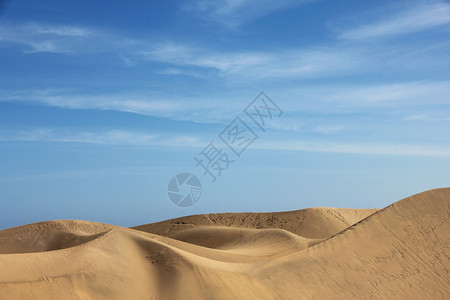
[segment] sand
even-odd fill
[[[84,221],[53,221],[31,224],[0,231],[0,300],[28,299],[284,299],[450,299],[449,259],[450,235],[450,188],[427,191],[401,200],[381,210],[369,209],[314,208],[295,211],[271,213],[236,213],[197,215],[129,228]]]

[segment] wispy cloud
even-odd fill
[[[11,92],[11,91],[0,90],[0,101],[17,102],[35,102],[50,106],[59,107],[70,109],[85,109],[112,110],[142,114],[146,115],[161,114],[182,110],[182,104],[174,101],[170,101],[152,100],[145,96],[136,94],[118,95],[101,94],[99,95],[70,93],[71,92],[54,89],[45,89],[43,90],[27,90]]]
[[[52,36],[71,37],[86,37],[94,35],[92,30],[84,27],[72,26],[62,26],[64,25],[53,26],[36,23],[31,23],[24,26],[24,29],[28,31],[32,35],[46,35],[50,37]]]
[[[326,101],[350,105],[354,107],[361,106],[397,106],[401,104],[414,105],[423,105],[444,104],[449,102],[450,88],[450,81],[414,81],[412,82],[404,82],[387,84],[364,86],[358,86],[337,91],[332,95],[326,96]]]
[[[217,71],[221,76],[234,77],[238,76],[254,80],[268,78],[298,77],[302,78],[335,75],[358,71],[363,64],[363,58],[359,49],[344,49],[336,47],[319,47],[304,49],[285,49],[281,51],[266,52],[260,51],[215,51],[199,45],[189,45],[171,42],[153,43],[144,39],[129,40],[128,38],[97,29],[78,26],[56,25],[37,23],[27,23],[25,24],[0,24],[0,43],[21,46],[24,53],[37,53],[42,52],[72,55],[77,55],[101,52],[113,55],[123,62],[127,67],[135,66],[143,61],[165,63],[169,66],[154,72],[163,75],[183,75],[200,78],[205,78],[207,69]]]
[[[135,45],[134,41],[106,30],[78,25],[51,24],[35,22],[19,23],[14,23],[0,22],[0,44],[19,46],[23,52],[27,54],[40,53],[50,53],[71,55],[78,54],[85,54],[102,52],[107,53],[113,53],[123,59],[128,58],[120,56],[122,52],[127,54],[134,49]]]
[[[77,131],[61,129],[38,128],[27,130],[3,130],[0,134],[0,142],[22,141],[23,142],[45,142],[68,143],[94,144],[107,145],[126,145],[149,146],[189,147],[200,147],[206,143],[200,137],[193,135],[182,135],[162,133],[151,133],[121,130],[93,131]]]
[[[0,102],[35,103],[46,106],[70,109],[107,110],[132,113],[150,116],[161,117],[176,120],[188,120],[201,123],[206,122],[211,123],[221,122],[228,117],[231,118],[235,112],[242,109],[242,103],[237,99],[231,101],[225,97],[220,98],[208,97],[203,98],[171,95],[164,97],[155,96],[148,93],[140,92],[134,92],[119,94],[84,94],[66,90],[50,89],[42,90],[30,90],[16,91],[0,90]],[[223,103],[227,103],[226,107]]]
[[[328,126],[324,125],[320,125],[315,128],[315,131],[320,133],[327,134],[334,134],[343,130],[344,128],[345,130],[345,126],[340,125]]]
[[[79,143],[102,144],[147,144],[153,141],[157,136],[150,134],[138,133],[120,130],[112,130],[104,132],[72,132],[60,130],[55,130],[44,128],[40,129],[35,129],[27,131],[3,131],[0,136],[0,141],[18,141],[41,142],[60,142]]]
[[[177,76],[181,75],[199,78],[221,77],[231,82],[256,81],[284,79],[325,78],[364,74],[381,74],[392,68],[397,72],[411,72],[411,70],[440,69],[448,67],[447,59],[437,65],[434,56],[448,57],[449,44],[444,42],[438,45],[389,46],[377,45],[365,46],[361,44],[336,43],[298,48],[283,48],[276,51],[258,51],[252,50],[232,51],[221,51],[198,44],[189,44],[169,41],[159,42],[142,39],[131,39],[114,33],[80,26],[52,25],[37,23],[15,24],[0,24],[0,44],[19,45],[24,53],[46,52],[71,55],[75,54],[79,55],[93,53],[108,53],[128,67],[133,67],[140,64],[162,63],[166,66],[159,65],[152,68],[156,74]]]
[[[330,143],[332,142],[325,143],[306,141],[296,141],[291,140],[287,141],[262,141],[254,146],[255,148],[263,150],[298,151],[318,152],[339,153],[360,154],[383,155],[400,155],[423,156],[435,156],[450,157],[450,147],[446,146],[429,146],[405,144],[367,144],[345,143],[340,142]]]
[[[156,96],[150,93],[140,92],[133,92],[118,94],[85,94],[74,91],[51,89],[43,90],[28,90],[18,91],[0,90],[0,102],[36,103],[47,106],[74,109],[108,110],[133,113],[144,115],[197,122],[224,123],[243,110],[244,104],[251,101],[255,95],[244,94],[226,93],[219,96],[210,96],[196,97],[173,94],[169,93],[165,96]],[[297,88],[274,88],[269,94],[290,114],[304,113],[311,114],[344,114],[370,110],[375,107],[386,109],[393,109],[403,110],[407,108],[427,106],[428,113],[433,113],[435,109],[442,112],[440,106],[448,104],[450,100],[450,81],[413,81],[388,84],[315,85],[310,85]],[[293,130],[298,129],[298,124],[288,123],[296,119],[283,118],[280,124],[273,124],[280,129],[290,128]],[[316,131],[326,132],[325,128]]]
[[[405,117],[402,119],[403,121],[416,122],[449,122],[450,120],[450,110],[445,111],[447,110],[441,108],[439,110],[426,113],[421,113],[409,115]]]
[[[107,145],[131,145],[155,147],[192,148],[201,148],[206,146],[209,140],[195,135],[185,135],[149,133],[119,130],[100,131],[66,131],[68,130],[42,128],[25,131],[2,131],[0,134],[0,142],[9,142],[13,141],[34,142],[77,143]],[[317,152],[386,155],[438,156],[450,157],[450,148],[444,145],[434,146],[415,145],[407,144],[363,144],[339,142],[322,142],[307,140],[298,140],[298,138],[293,137],[287,140],[269,140],[263,139],[256,142],[250,147],[253,149],[273,151],[300,151]]]
[[[376,21],[371,24],[367,24],[352,28],[342,32],[339,37],[343,39],[363,39],[383,37],[405,34],[422,31],[448,24],[450,23],[450,4],[445,2],[424,1],[420,5],[416,5],[411,8],[409,7],[403,11],[381,19]],[[406,2],[408,6],[411,3]]]
[[[243,78],[250,81],[285,79],[326,78],[366,74],[366,75],[379,74],[386,75],[386,73],[409,74],[414,70],[419,74],[425,70],[443,70],[449,67],[447,59],[449,55],[450,44],[445,42],[429,44],[419,44],[412,40],[399,45],[395,45],[355,43],[334,43],[321,46],[313,46],[298,48],[283,48],[276,51],[218,51],[197,45],[189,45],[171,42],[167,42],[154,45],[148,50],[138,51],[138,59],[168,64],[175,68],[182,67],[187,69],[192,68],[200,73],[206,70],[216,70],[219,76],[233,82],[241,82]],[[438,65],[435,59],[437,55],[443,58]]]
[[[442,108],[450,102],[450,81],[407,81],[403,82],[384,84],[369,84],[365,83],[359,84],[311,84],[306,86],[287,88],[280,90],[275,88],[271,93],[272,97],[283,101],[283,107],[286,112],[291,113],[300,113],[310,115],[337,115],[361,113],[372,113],[375,109],[380,112],[390,113],[394,111],[400,111],[410,114],[416,114],[418,108],[422,109],[426,107],[428,113],[442,112]]]
[[[22,25],[10,24],[0,24],[0,42],[5,43],[16,44],[24,46],[24,51],[28,53],[45,52],[65,54],[70,54],[82,49],[84,49],[83,53],[88,49],[92,49],[92,45],[89,45],[89,42],[95,39],[97,35],[92,29],[78,26],[51,25],[47,25],[39,23],[27,23]]]
[[[306,49],[287,49],[282,51],[272,52],[253,51],[243,52],[218,52],[199,47],[194,47],[180,44],[170,43],[156,45],[152,50],[138,52],[143,58],[143,59],[171,64],[178,66],[183,66],[201,68],[210,68],[218,71],[223,75],[227,75],[234,76],[238,75],[254,79],[285,77],[295,78],[324,76],[358,72],[363,64],[364,60],[360,49],[341,49],[337,47],[332,48],[326,47],[321,47]]]
[[[159,44],[149,51],[141,51],[140,53],[144,59],[168,63],[176,65],[201,67],[206,68],[213,68],[223,72],[236,72],[241,69],[256,65],[260,65],[268,62],[271,58],[270,56],[264,53],[244,52],[231,53],[215,52],[202,48],[173,43],[169,42],[170,43]]]
[[[290,8],[314,1],[315,0],[280,0],[276,1],[266,0],[190,0],[184,2],[181,7],[183,11],[193,13],[197,16],[218,23],[227,28],[235,28],[245,23],[248,23],[276,11]]]
[[[206,77],[202,75],[197,72],[191,70],[187,70],[179,68],[167,68],[157,72],[159,73],[157,74],[166,75],[185,76],[187,76],[199,78],[204,78]]]

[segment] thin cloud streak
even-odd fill
[[[136,59],[167,64],[171,66],[189,68],[201,72],[210,69],[218,71],[218,75],[232,82],[241,82],[242,80],[261,81],[269,79],[286,79],[327,78],[358,75],[365,74],[370,75],[387,73],[387,70],[393,70],[399,74],[409,74],[414,70],[421,71],[433,69],[438,70],[446,68],[447,62],[437,65],[434,59],[436,55],[448,57],[449,43],[443,43],[433,46],[418,44],[411,40],[411,44],[384,46],[386,45],[371,46],[360,44],[337,43],[332,45],[293,49],[283,49],[275,52],[265,51],[218,52],[204,47],[194,46],[169,42],[156,45],[145,51],[138,51]]]
[[[65,143],[97,144],[102,145],[124,145],[147,146],[191,147],[199,147],[205,144],[205,141],[194,135],[183,135],[154,133],[150,133],[121,130],[95,131],[75,131],[59,129],[41,128],[24,131],[2,131],[0,134],[0,142],[42,142]]]
[[[20,46],[24,54],[45,53],[50,53],[68,55],[79,55],[102,52],[119,54],[123,52],[129,53],[136,46],[134,42],[125,37],[116,35],[114,33],[84,26],[74,25],[49,24],[43,23],[32,22],[19,24],[9,23],[0,23],[0,43],[8,45]]]
[[[61,91],[56,89],[48,89],[44,90],[36,90],[14,91],[0,90],[0,102],[27,103],[35,103],[46,106],[70,109],[110,110],[115,111],[139,114],[149,116],[160,117],[175,120],[186,120],[201,123],[216,123],[231,118],[238,111],[242,111],[242,103],[238,99],[231,101],[225,97],[221,99],[217,98],[206,98],[202,99],[179,96],[169,96],[160,98],[142,93],[114,94],[78,94],[75,92]],[[223,103],[228,103],[225,108]],[[251,101],[250,97],[245,101]]]
[[[396,72],[410,73],[412,69],[420,70],[446,68],[445,64],[436,65],[433,58],[437,55],[447,58],[449,46],[446,42],[433,47],[418,45],[395,47],[352,45],[336,43],[332,45],[293,49],[282,49],[278,51],[218,51],[197,45],[190,45],[168,41],[160,43],[143,39],[130,40],[125,37],[109,32],[78,26],[52,25],[37,23],[0,25],[0,44],[20,45],[26,54],[43,52],[70,55],[81,55],[101,52],[110,54],[127,67],[134,67],[139,64],[148,63],[163,63],[168,65],[160,69],[155,68],[155,74],[176,76],[183,75],[203,79],[211,77],[211,70],[218,72],[212,75],[221,77],[232,83],[240,83],[244,79],[254,81],[294,79],[339,77],[363,74],[381,74],[387,70],[394,68]]]
[[[0,142],[22,141],[23,142],[45,142],[68,143],[81,143],[105,145],[133,145],[154,147],[193,148],[201,148],[207,145],[208,140],[192,135],[177,135],[167,137],[167,134],[162,135],[118,130],[113,130],[102,132],[76,132],[48,129],[38,129],[27,131],[18,131],[2,132],[0,136]],[[431,146],[399,144],[360,144],[337,142],[329,142],[325,143],[309,141],[305,140],[301,141],[289,139],[284,141],[274,140],[259,140],[252,145],[251,149],[274,151],[299,151],[356,154],[385,155],[435,156],[450,157],[450,147],[446,146]]]
[[[73,109],[107,110],[132,113],[176,120],[186,120],[194,122],[222,123],[227,121],[243,110],[243,103],[251,101],[254,96],[240,96],[236,98],[229,95],[223,95],[219,97],[192,98],[178,95],[169,95],[165,97],[157,97],[143,93],[113,94],[82,94],[75,91],[63,91],[55,89],[47,89],[45,90],[34,90],[16,91],[0,90],[0,102],[35,103],[46,106]],[[367,111],[375,107],[382,109],[400,108],[423,106],[427,106],[429,111],[433,111],[434,107],[441,113],[441,106],[450,102],[450,81],[414,81],[391,84],[366,85],[349,85],[345,86],[337,85],[313,85],[302,88],[281,89],[275,89],[269,93],[287,111],[291,114],[306,113],[322,115],[327,114],[337,115],[341,114]],[[277,124],[282,128],[282,124]]]
[[[55,130],[44,128],[42,129],[38,129],[27,131],[4,131],[0,136],[0,141],[14,141],[37,142],[52,142],[75,143],[104,144],[125,144],[138,145],[151,143],[156,137],[155,135],[138,133],[120,130],[112,130],[104,132],[70,132],[59,130]]]
[[[83,48],[78,45],[88,46],[84,49],[90,48],[87,42],[98,35],[91,29],[78,26],[50,25],[35,23],[28,23],[19,25],[13,24],[12,25],[4,24],[0,25],[0,42],[4,43],[17,44],[25,47],[23,52],[30,53],[45,52],[63,54],[70,54],[75,53],[78,48]]]
[[[409,9],[404,12],[393,15],[380,21],[377,21],[371,24],[362,25],[358,27],[342,32],[339,36],[342,39],[349,39],[349,40],[385,37],[422,31],[445,25],[450,23],[450,4],[443,2],[431,3],[423,2],[425,3]]]
[[[180,66],[215,69],[221,73],[221,75],[230,77],[241,76],[255,80],[267,78],[294,78],[317,77],[349,73],[358,73],[361,68],[364,64],[364,52],[359,49],[345,49],[322,47],[307,49],[297,49],[274,52],[231,52],[227,53],[219,52],[215,52],[207,49],[172,43],[158,44],[153,50],[138,52],[144,60],[159,62]]]
[[[0,101],[9,102],[30,102],[39,103],[48,106],[59,107],[69,109],[81,109],[110,110],[137,113],[145,115],[164,114],[166,112],[175,112],[183,110],[182,104],[174,101],[169,101],[149,100],[146,96],[129,94],[125,95],[94,95],[70,93],[53,89],[47,89],[43,90],[29,90],[12,92],[8,91],[0,90]]]
[[[411,82],[406,82],[357,87],[339,91],[326,97],[327,101],[343,104],[348,104],[352,106],[389,106],[402,104],[415,105],[428,105],[449,103],[450,85],[449,81],[415,81]]]
[[[246,23],[250,23],[256,20],[276,11],[282,10],[299,6],[311,2],[315,2],[315,0],[279,0],[275,1],[269,0],[190,0],[182,3],[180,7],[182,12],[189,13],[197,17],[208,20],[214,23],[217,23],[227,29],[236,29]]]
[[[415,145],[399,144],[395,145],[391,144],[366,144],[344,143],[340,142],[332,143],[322,143],[306,141],[297,142],[295,141],[263,141],[254,145],[254,148],[262,150],[279,151],[301,151],[316,152],[337,153],[360,154],[376,155],[425,156],[435,156],[450,157],[450,147],[446,146],[433,146]]]

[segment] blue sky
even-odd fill
[[[449,1],[300,1],[230,0],[128,1],[108,1],[107,5],[94,1],[11,1],[0,1],[0,228],[53,219],[80,219],[131,226],[189,214],[220,212],[289,210],[321,206],[344,207],[383,207],[406,196],[431,188],[448,186],[450,163],[450,7]],[[262,90],[284,111],[283,115],[270,121],[266,133],[254,128],[259,137],[213,184],[195,164],[194,157],[212,141],[220,142],[218,135]],[[169,180],[179,172],[190,172],[199,177],[203,186],[202,198],[194,206],[181,209],[169,202],[166,191]],[[218,144],[232,156],[226,146]]]

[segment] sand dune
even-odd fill
[[[450,299],[449,261],[450,233],[450,188],[427,191],[402,200],[381,210],[365,210],[326,208],[315,208],[289,212],[267,213],[236,213],[197,215],[129,228],[83,221],[55,221],[32,224],[0,231],[0,299],[250,299]]]
[[[268,213],[225,213],[189,216],[135,227],[133,229],[170,237],[175,233],[191,228],[202,226],[218,226],[259,229],[266,229],[279,228],[307,238],[326,238],[339,232],[351,225],[363,219],[377,211],[376,209],[355,209],[333,208],[310,208],[296,211]]]

